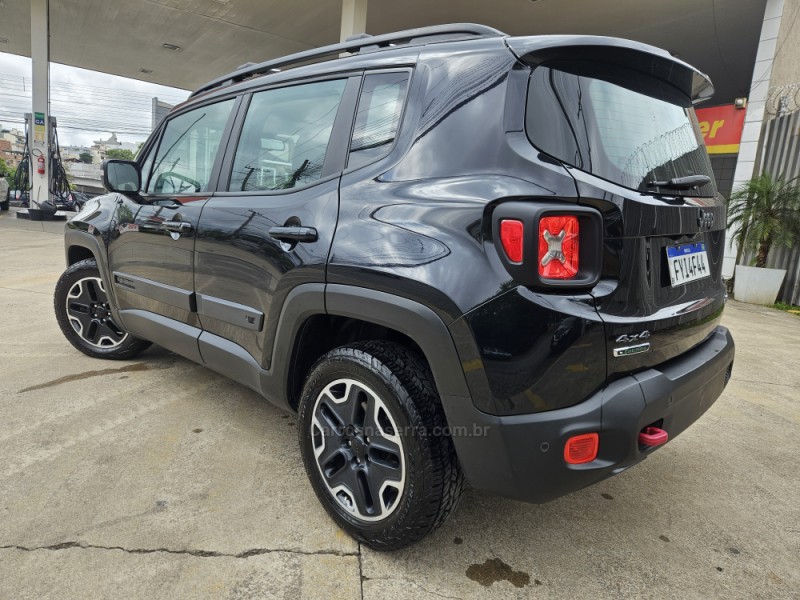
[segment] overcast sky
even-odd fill
[[[120,141],[141,142],[146,138],[151,126],[151,98],[156,97],[173,104],[183,100],[189,95],[188,91],[54,63],[50,64],[51,96],[51,114],[57,118],[60,145],[91,145],[92,141],[110,136],[115,131]],[[7,53],[0,53],[0,124],[5,128],[14,127],[20,128],[24,112],[31,112],[30,95],[31,59]]]

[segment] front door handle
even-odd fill
[[[192,231],[192,224],[188,222],[178,221],[164,221],[163,224],[164,228],[171,232],[182,233],[188,233]]]
[[[287,242],[300,242],[304,243],[315,242],[318,240],[318,234],[316,229],[311,227],[297,226],[278,226],[270,228],[268,232],[271,237],[280,241]]]

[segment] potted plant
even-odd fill
[[[770,269],[766,267],[772,245],[791,247],[800,237],[800,188],[796,179],[788,180],[773,177],[770,173],[764,173],[747,181],[733,192],[728,202],[728,227],[734,231],[733,238],[738,247],[734,283],[734,297],[740,301],[758,304],[774,304],[786,273],[784,269]],[[739,264],[745,252],[755,253],[755,266],[747,266]]]

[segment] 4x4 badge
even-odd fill
[[[625,334],[621,335],[616,339],[616,343],[625,343],[634,342],[640,340],[648,339],[650,336],[649,330],[645,330],[640,333],[636,334]]]

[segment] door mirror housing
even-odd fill
[[[115,159],[108,159],[103,162],[102,168],[103,172],[103,184],[106,189],[111,192],[130,193],[138,193],[141,185],[141,174],[137,162]]]

